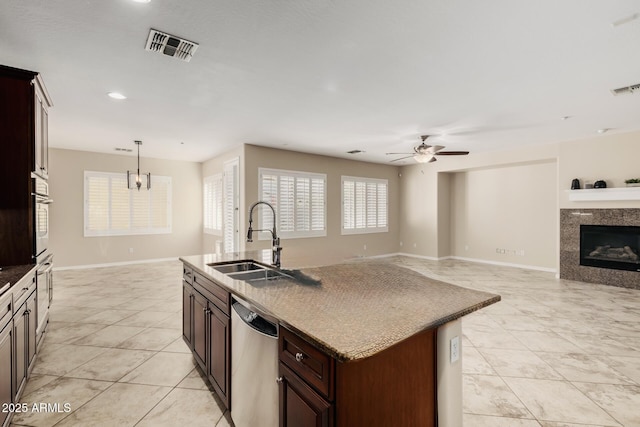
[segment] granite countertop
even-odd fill
[[[33,264],[25,264],[27,265],[22,265],[3,267],[0,271],[0,295],[6,292],[17,282],[34,268],[37,266]],[[5,284],[10,284],[10,286],[5,288]]]
[[[219,255],[215,254],[180,257],[186,264],[225,287],[234,295],[250,303],[258,311],[279,320],[281,324],[293,328],[340,361],[349,361],[368,357],[420,332],[442,325],[500,300],[499,295],[468,289],[429,278],[412,270],[380,260],[361,260],[326,266],[303,268],[299,271],[310,278],[319,280],[320,284],[303,284],[291,279],[278,279],[262,287],[256,287],[246,282],[232,279],[207,265],[211,263],[241,260],[270,261],[271,250]]]

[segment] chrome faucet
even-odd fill
[[[247,235],[247,242],[252,242],[253,240],[252,236],[253,232],[266,231],[271,232],[272,236],[272,265],[280,269],[281,263],[281,253],[282,249],[280,246],[280,239],[277,235],[276,224],[277,223],[275,210],[271,204],[265,201],[258,201],[253,203],[249,210],[249,225]],[[263,204],[268,206],[272,210],[273,216],[273,229],[260,229],[252,230],[252,224],[253,220],[252,217],[254,208],[259,204]]]

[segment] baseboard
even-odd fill
[[[72,270],[97,268],[119,266],[129,265],[150,263],[172,261],[177,261],[179,257],[173,257],[169,258],[147,259],[141,260],[129,261],[109,263],[80,265],[74,266],[54,267],[53,270],[56,271]]]
[[[493,261],[491,261],[480,259],[461,257],[455,256],[435,257],[398,252],[400,253],[385,255],[383,256],[403,256],[434,261],[441,261],[449,259],[485,264],[501,266],[518,268],[522,269],[540,271],[552,273],[556,273],[556,277],[560,277],[557,269],[534,266],[522,264]]]
[[[509,267],[521,268],[522,269],[539,271],[551,273],[557,273],[557,270],[554,268],[550,268],[534,266],[522,264],[493,261],[484,260],[480,259],[452,256],[448,259],[452,259],[477,263]]]

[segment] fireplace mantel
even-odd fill
[[[640,200],[640,187],[626,187],[622,188],[614,188],[592,189],[565,190],[570,201],[619,201]]]

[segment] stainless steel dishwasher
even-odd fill
[[[279,391],[276,381],[278,374],[278,325],[269,321],[234,299],[231,322],[231,416],[236,427],[278,427],[279,423],[278,405]]]

